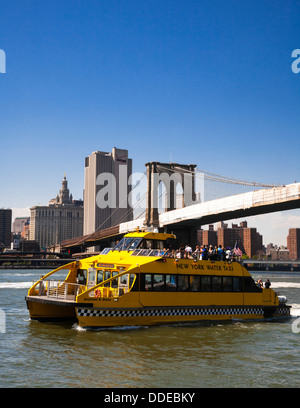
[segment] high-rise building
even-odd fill
[[[62,241],[65,240],[82,235],[83,231],[83,200],[74,200],[68,189],[66,176],[64,176],[59,194],[54,199],[50,200],[48,206],[35,206],[31,208],[30,227],[30,240],[37,241],[42,249],[54,246],[59,246]]]
[[[28,217],[16,217],[12,225],[12,232],[15,234],[20,234],[23,230],[24,226],[29,223],[30,218]]]
[[[251,258],[263,249],[262,236],[257,232],[256,228],[248,228],[246,220],[245,222],[241,222],[239,226],[236,224],[232,224],[232,228],[228,228],[228,224],[222,222],[218,223],[218,227],[217,231],[214,231],[213,226],[209,226],[209,230],[202,230],[198,231],[198,240],[201,245],[220,245],[226,248],[228,247],[233,248],[237,244],[242,251]],[[199,240],[201,236],[202,241]]]
[[[0,249],[6,248],[10,248],[11,244],[11,235],[12,215],[12,210],[10,209],[0,209]]]
[[[300,229],[298,228],[293,228],[289,229],[289,234],[287,237],[287,247],[289,251],[289,255],[291,260],[295,260],[300,259]]]
[[[243,227],[243,242],[245,253],[251,258],[255,255],[257,255],[259,251],[262,251],[263,247],[262,236],[257,232],[256,228]]]
[[[208,230],[203,230],[201,229],[197,231],[198,237],[198,241],[200,244],[201,245],[210,245],[214,246],[217,245],[218,239],[217,231],[214,230],[214,226],[210,224]]]
[[[133,212],[128,199],[128,195],[131,190],[128,180],[132,173],[132,159],[128,159],[128,151],[123,149],[113,148],[111,153],[98,151],[94,152],[85,159],[84,205],[84,236],[102,229],[112,227],[122,222],[131,221],[133,218]]]

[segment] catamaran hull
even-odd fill
[[[26,300],[31,319],[41,321],[64,321],[69,320],[77,322],[82,327],[103,327],[126,326],[145,326],[188,322],[213,321],[248,320],[258,320],[269,318],[286,317],[290,317],[290,306],[286,305],[272,306],[265,307],[261,306],[202,306],[180,307],[154,307],[132,308],[98,308],[90,307],[90,304],[79,304],[75,302],[68,302],[61,300],[30,296],[26,296]]]
[[[68,302],[53,300],[45,298],[30,296],[25,297],[31,320],[46,321],[56,321],[77,320],[75,308],[76,302],[71,302],[73,303]]]
[[[244,307],[232,306],[213,306],[205,307],[201,306],[195,307],[157,307],[133,309],[109,309],[77,307],[76,312],[79,326],[84,327],[102,327],[125,326],[143,326],[189,322],[214,321],[253,320],[269,318],[290,317],[290,307],[285,305],[274,307],[250,306]]]

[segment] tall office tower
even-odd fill
[[[11,234],[12,214],[12,210],[10,209],[0,209],[0,249],[6,248],[10,248],[11,244]]]
[[[23,230],[25,225],[29,223],[30,219],[30,217],[16,217],[12,225],[12,230],[13,234],[21,234]]]
[[[54,199],[50,200],[48,206],[35,206],[31,208],[30,227],[30,240],[34,240],[38,242],[41,248],[58,247],[62,241],[82,235],[83,231],[83,200],[74,200],[68,189],[67,184],[66,176],[64,176],[59,194]]]
[[[84,196],[84,236],[99,230],[112,227],[122,222],[133,220],[133,211],[128,200],[128,195],[131,190],[131,186],[127,182],[132,173],[132,159],[128,159],[128,151],[123,149],[113,148],[111,153],[97,151],[93,153],[85,159],[85,173]]]
[[[289,256],[291,260],[295,260],[300,259],[300,229],[298,228],[293,228],[289,229],[289,234],[287,237],[287,247],[289,251]]]

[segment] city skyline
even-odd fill
[[[6,55],[6,72],[0,74],[1,138],[1,207],[14,209],[13,217],[26,215],[20,209],[46,203],[56,193],[57,183],[66,171],[71,191],[76,199],[83,198],[84,174],[84,158],[96,150],[111,151],[113,146],[127,149],[133,160],[133,172],[144,172],[147,161],[194,163],[201,169],[226,176],[272,184],[289,184],[299,180],[298,156],[300,144],[298,125],[300,94],[300,75],[292,71],[292,51],[300,48],[299,6],[293,2],[270,1],[199,1],[167,0],[163,2],[130,0],[125,3],[119,0],[82,2],[54,1],[50,3],[16,0],[13,5],[1,2],[0,47]],[[286,244],[288,228],[300,228],[300,210],[289,211],[247,218],[248,225],[255,227],[264,237],[264,243]]]

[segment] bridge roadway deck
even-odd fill
[[[159,226],[162,227],[169,225],[184,226],[204,225],[221,221],[280,211],[298,208],[300,208],[300,183],[296,183],[285,186],[259,190],[227,197],[193,205],[183,208],[163,213],[159,215]]]
[[[171,230],[173,227],[186,228],[197,227],[222,221],[268,213],[293,209],[300,208],[300,183],[295,183],[284,186],[267,189],[263,189],[241,194],[226,197],[192,205],[160,214],[157,226],[161,228],[165,227]],[[102,230],[86,236],[74,238],[62,243],[62,247],[66,248],[68,247],[91,243],[95,244],[100,241],[109,237],[119,237],[130,231],[145,227],[143,218],[119,224],[106,230]]]

